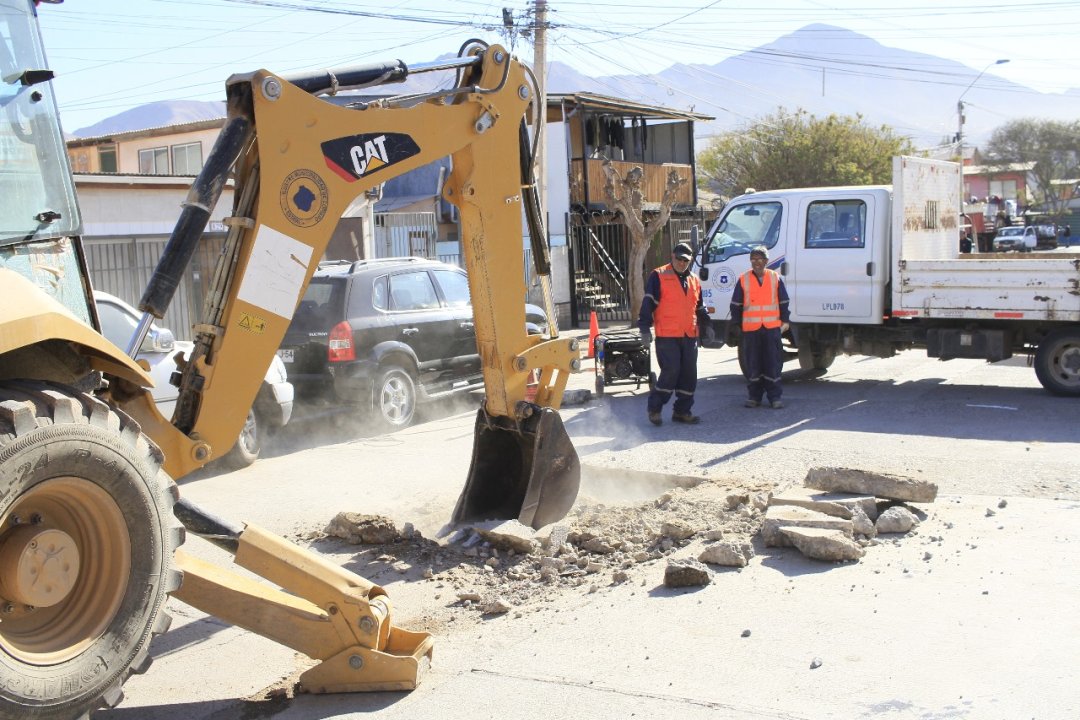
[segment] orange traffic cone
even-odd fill
[[[527,380],[525,398],[530,402],[535,402],[536,397],[539,387],[539,383],[541,375],[539,368],[534,368],[530,373]]]
[[[586,358],[595,358],[595,347],[596,339],[599,335],[597,315],[595,311],[591,311],[588,347]]]

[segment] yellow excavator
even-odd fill
[[[524,210],[539,274],[548,275],[549,257],[532,173],[535,130],[543,120],[532,73],[502,47],[466,42],[455,59],[411,68],[400,62],[281,76],[262,69],[227,80],[227,120],[190,193],[139,308],[146,314],[126,348],[117,348],[100,335],[81,241],[79,213],[37,24],[36,0],[5,0],[0,22],[0,480],[0,719],[70,720],[119,703],[125,679],[148,668],[150,639],[168,628],[167,595],[300,651],[317,661],[299,680],[309,692],[413,689],[431,656],[432,637],[395,626],[384,589],[256,526],[227,520],[180,498],[174,481],[224,454],[235,441],[273,355],[343,211],[357,196],[394,176],[449,155],[454,166],[443,193],[458,209],[486,393],[476,423],[472,463],[452,521],[516,518],[535,528],[562,518],[574,502],[581,468],[557,411],[568,378],[581,362],[575,340],[525,332],[523,273],[505,271],[522,261]],[[147,390],[152,380],[134,358],[154,318],[162,318],[227,180],[236,184],[228,236],[194,332],[195,346],[178,373],[179,400],[171,419],[161,416]],[[412,73],[438,70],[455,73],[451,90],[369,101],[328,96],[402,81]],[[189,534],[226,548],[246,573],[202,561],[178,549]],[[527,400],[526,386],[535,369],[541,378],[534,400]]]

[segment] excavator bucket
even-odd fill
[[[465,487],[458,501],[452,517],[454,523],[515,519],[536,529],[562,519],[575,502],[580,482],[580,462],[557,411],[533,405],[535,409],[529,417],[518,421],[505,417],[491,417],[483,407],[478,412],[471,465]]]

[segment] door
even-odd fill
[[[880,277],[887,268],[875,267],[873,249],[876,225],[874,196],[854,194],[849,196],[803,198],[799,207],[800,228],[794,244],[794,261],[790,265],[786,281],[790,297],[792,320],[796,322],[814,322],[872,320],[874,273]]]
[[[452,343],[448,350],[447,355],[456,379],[461,379],[479,376],[481,372],[481,365],[477,348],[473,309],[471,305],[469,287],[466,273],[458,269],[431,270],[443,302],[452,316]]]
[[[453,346],[456,326],[452,312],[443,306],[436,292],[432,279],[426,269],[391,274],[389,278],[389,308],[394,338],[412,348],[419,365],[421,382],[429,384],[441,379],[452,372],[451,364],[447,359]]]

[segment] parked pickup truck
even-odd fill
[[[696,259],[716,337],[724,337],[732,289],[749,266],[749,251],[759,244],[770,248],[770,266],[783,277],[791,299],[791,327],[785,336],[786,356],[806,368],[826,369],[838,353],[888,357],[903,349],[924,347],[930,357],[1004,360],[1016,352],[1034,354],[1035,373],[1046,390],[1061,395],[1080,396],[1080,255],[961,255],[956,239],[960,214],[960,168],[954,163],[899,156],[894,158],[893,185],[821,188],[759,192],[733,198],[708,233]]]
[[[1006,252],[1010,251],[1023,252],[1030,252],[1038,247],[1038,237],[1034,226],[1022,227],[1018,226],[1002,227],[994,237],[993,248],[995,252]]]

